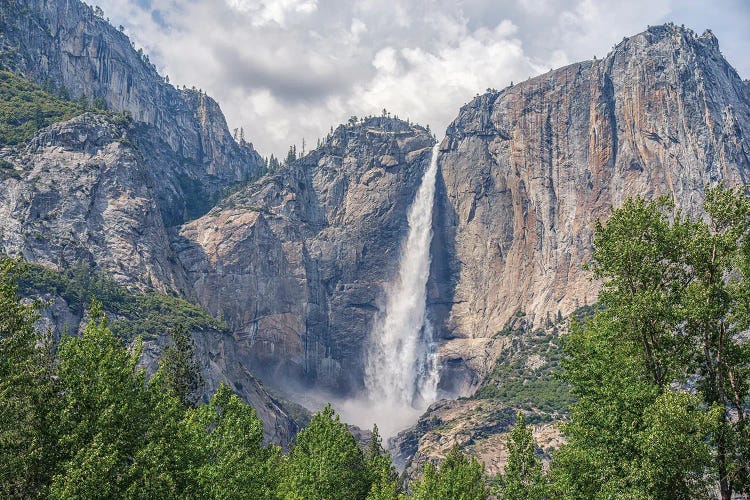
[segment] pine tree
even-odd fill
[[[518,411],[516,418],[516,424],[507,440],[508,458],[500,484],[498,498],[513,500],[533,500],[545,498],[547,494],[546,485],[541,463],[534,453],[534,442],[531,428],[526,425],[524,415]]]
[[[266,448],[263,444],[263,426],[253,407],[243,402],[227,385],[222,383],[209,404],[190,410],[186,421],[196,465],[188,473],[197,480],[196,490],[188,491],[188,496],[222,498],[228,499],[246,497],[251,494],[254,499],[275,498],[279,469],[279,448],[272,446]]]
[[[171,333],[172,343],[166,346],[159,362],[161,379],[166,389],[173,395],[179,399],[184,406],[195,406],[198,402],[204,381],[198,361],[195,355],[195,348],[193,339],[183,325],[178,325]]]
[[[100,304],[95,302],[91,307],[90,318],[82,337],[66,337],[62,339],[58,350],[59,362],[58,374],[63,388],[63,407],[59,425],[61,432],[60,448],[66,451],[62,470],[54,479],[51,492],[55,496],[111,496],[123,493],[123,484],[111,478],[119,477],[133,451],[133,444],[141,434],[136,417],[145,413],[145,402],[139,397],[146,380],[136,372],[137,354],[133,356],[122,347],[109,329]]]
[[[325,408],[315,415],[308,426],[298,434],[295,445],[290,453],[279,487],[280,497],[287,499],[306,499],[347,500],[364,499],[368,494],[371,484],[371,477],[366,465],[364,453],[345,424],[341,423],[329,403]]]
[[[295,162],[297,159],[297,155],[296,146],[292,144],[289,149],[287,156],[285,159],[285,165],[288,166]]]
[[[390,455],[382,446],[382,442],[377,425],[374,425],[371,436],[365,456],[365,463],[370,476],[371,487],[368,496],[369,499],[390,499],[397,498],[400,493],[400,488],[398,482],[398,474],[392,463]]]
[[[413,488],[414,492],[412,496],[415,500],[483,500],[488,497],[489,492],[484,475],[484,466],[473,457],[467,458],[457,446],[450,451],[438,469],[430,462],[426,463],[422,480],[417,482]]]

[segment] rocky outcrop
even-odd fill
[[[407,231],[405,215],[429,161],[433,138],[425,129],[387,118],[372,118],[353,125],[339,127],[318,149],[274,174],[270,174],[230,197],[203,217],[182,226],[174,242],[198,301],[213,314],[224,318],[233,328],[238,350],[242,351],[248,365],[274,384],[316,385],[341,395],[362,386],[363,352],[374,315],[378,312],[384,284],[396,272],[401,243]]]
[[[90,102],[95,99],[106,104],[112,110],[129,112],[136,122],[143,124],[143,134],[151,143],[157,137],[166,148],[170,162],[152,164],[158,172],[170,172],[156,185],[167,225],[173,225],[182,220],[183,212],[195,211],[194,197],[205,198],[233,183],[256,177],[263,162],[250,144],[236,142],[228,131],[224,118],[216,103],[201,91],[176,89],[165,81],[141,50],[137,52],[125,34],[117,30],[96,14],[94,10],[78,0],[49,1],[43,0],[23,0],[3,3],[0,7],[0,63],[42,85],[60,89],[75,99],[82,96]]]
[[[495,477],[502,473],[508,457],[507,443],[510,432],[515,425],[516,414],[514,409],[482,400],[462,399],[439,401],[431,406],[414,427],[398,434],[390,443],[396,466],[402,470],[407,483],[421,476],[427,461],[438,465],[454,446],[458,446],[465,452],[478,458],[485,465],[485,473],[490,477]],[[547,462],[550,458],[550,452],[562,445],[561,431],[556,423],[546,422],[532,423],[532,431],[539,455]]]
[[[581,267],[591,257],[593,224],[629,196],[668,195],[688,213],[700,210],[705,185],[722,181],[733,186],[750,180],[750,106],[745,85],[719,51],[717,39],[708,31],[699,37],[687,29],[666,25],[651,28],[618,44],[605,59],[574,64],[502,90],[478,97],[462,108],[442,142],[435,223],[438,248],[434,247],[430,291],[431,311],[445,340],[441,348],[445,358],[478,373],[477,380],[492,366],[462,363],[455,353],[466,351],[465,343],[478,353],[492,349],[493,338],[513,314],[522,309],[538,324],[548,316],[566,315],[579,306],[596,300],[598,286]]]
[[[140,151],[128,140],[130,124],[117,123],[108,117],[89,113],[44,129],[26,146],[18,150],[5,150],[0,154],[6,165],[0,177],[0,226],[3,231],[0,250],[5,254],[22,256],[26,260],[62,268],[81,262],[89,263],[105,270],[120,282],[166,291],[184,287],[184,279],[179,271],[158,206],[153,177]]]

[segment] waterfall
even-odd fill
[[[426,289],[431,261],[430,248],[432,237],[432,214],[439,147],[439,142],[433,149],[429,166],[425,173],[408,213],[408,236],[402,245],[397,275],[385,287],[384,309],[376,316],[370,336],[370,343],[366,358],[365,373],[366,394],[359,398],[340,403],[339,409],[345,419],[367,429],[377,423],[383,437],[387,438],[414,423],[421,413],[436,399],[438,379],[436,348],[432,328],[426,315]]]
[[[437,372],[432,345],[432,330],[426,317],[426,289],[430,265],[430,245],[432,237],[432,212],[434,197],[439,143],[433,147],[430,164],[424,175],[417,193],[408,213],[408,236],[402,247],[397,277],[386,286],[385,309],[375,320],[366,367],[366,388],[371,399],[418,407],[426,406],[436,398]]]

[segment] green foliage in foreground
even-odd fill
[[[443,499],[470,500],[480,500],[488,497],[489,492],[484,475],[484,467],[474,457],[468,458],[460,451],[458,447],[454,447],[449,453],[438,469],[429,462],[425,465],[424,474],[422,480],[417,482],[414,488],[413,498],[420,500]]]
[[[499,478],[497,489],[498,497],[509,500],[531,500],[545,498],[548,494],[548,486],[544,476],[541,462],[535,455],[535,446],[531,429],[526,424],[524,416],[520,411],[517,415],[516,425],[509,435],[507,443],[508,451],[508,460],[504,470],[504,474]]]
[[[109,325],[116,335],[126,338],[133,338],[139,335],[145,338],[153,338],[180,325],[189,331],[199,331],[209,329],[224,331],[228,328],[225,323],[214,318],[199,306],[174,296],[149,291],[144,293],[132,293],[111,279],[104,276],[84,264],[80,263],[61,272],[36,264],[26,263],[22,272],[18,274],[19,292],[24,296],[37,296],[43,294],[54,294],[63,298],[74,313],[82,315],[86,307],[95,298],[103,303],[107,312],[118,319]]]
[[[606,280],[599,299],[603,307],[584,327],[575,328],[565,340],[564,378],[570,383],[578,402],[572,407],[570,423],[564,428],[568,441],[554,457],[551,473],[557,496],[568,498],[708,498],[718,489],[723,499],[750,491],[750,437],[748,430],[750,383],[750,345],[744,336],[750,324],[750,199],[741,191],[717,187],[708,189],[704,207],[708,220],[687,219],[664,198],[651,203],[639,198],[627,200],[622,208],[615,210],[607,223],[596,225],[593,270],[596,277]]]

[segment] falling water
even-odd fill
[[[426,289],[430,265],[430,245],[432,237],[432,216],[438,153],[438,144],[432,150],[431,161],[408,213],[409,232],[401,251],[398,274],[385,288],[385,309],[375,318],[365,370],[366,394],[359,398],[343,402],[338,406],[345,420],[366,428],[377,422],[383,436],[387,438],[414,423],[427,406],[436,399],[438,372],[432,329],[426,316]]]
[[[426,318],[426,289],[430,265],[430,245],[432,237],[432,215],[438,154],[438,143],[432,150],[431,160],[408,214],[409,235],[403,246],[396,279],[386,287],[385,312],[376,319],[372,333],[366,368],[366,388],[371,399],[418,408],[423,407],[435,400],[437,381],[437,372],[432,345],[432,330]]]
[[[397,275],[385,288],[385,307],[375,319],[371,335],[365,370],[366,394],[358,398],[336,404],[345,420],[364,428],[371,428],[373,423],[377,423],[382,435],[387,438],[414,423],[437,395],[438,371],[432,328],[426,316],[426,287],[429,275],[432,232],[432,215],[438,155],[438,143],[432,150],[431,160],[408,214],[408,236],[402,247]]]

